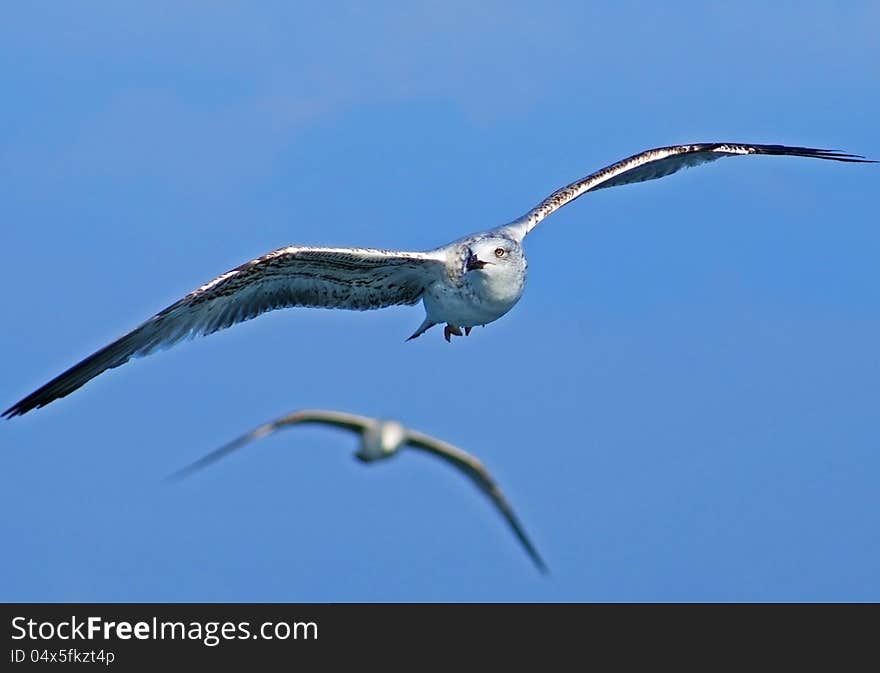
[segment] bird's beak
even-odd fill
[[[479,260],[477,256],[473,253],[471,253],[468,258],[466,262],[466,271],[470,271],[482,269],[488,264],[486,262]]]

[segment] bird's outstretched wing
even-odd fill
[[[376,422],[371,418],[343,412],[319,410],[300,410],[283,416],[260,426],[193,462],[169,476],[169,480],[176,481],[187,477],[198,471],[207,467],[254,440],[264,437],[286,427],[303,424],[321,424],[339,427],[360,433]]]
[[[108,369],[120,366],[132,358],[146,355],[190,337],[209,334],[255,317],[270,310],[296,306],[366,310],[418,302],[426,286],[445,273],[444,261],[438,253],[405,252],[356,248],[325,248],[292,246],[280,249],[250,261],[210,281],[152,317],[135,329],[83,360],[3,412],[3,416],[10,418],[40,407],[69,394]]]
[[[463,472],[486,494],[501,513],[538,569],[545,574],[549,571],[546,564],[529,538],[510,505],[488,471],[479,460],[460,449],[445,442],[419,432],[407,430],[407,444],[416,448],[425,450],[445,460]]]
[[[661,178],[685,168],[696,166],[728,156],[751,155],[767,155],[803,157],[855,163],[877,163],[860,156],[832,150],[788,146],[738,143],[700,143],[650,149],[617,162],[555,191],[527,213],[511,223],[501,228],[520,240],[545,218],[563,206],[589,191]]]

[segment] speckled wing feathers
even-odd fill
[[[615,163],[555,191],[527,213],[502,229],[506,229],[520,240],[542,220],[563,206],[589,191],[661,178],[686,168],[713,161],[728,156],[761,154],[765,155],[794,156],[857,163],[876,163],[859,156],[831,150],[789,146],[734,143],[700,143],[651,149]]]
[[[287,414],[257,427],[245,434],[194,461],[168,477],[172,481],[181,480],[215,463],[231,453],[256,440],[267,436],[281,429],[302,424],[320,424],[329,425],[360,433],[376,423],[375,419],[344,412],[317,410],[302,410]]]
[[[146,355],[190,337],[209,334],[275,309],[298,306],[366,310],[404,304],[414,304],[420,299],[425,287],[445,272],[445,263],[432,253],[406,252],[353,248],[286,247],[269,253],[220,276],[192,292],[154,316],[132,331],[85,359],[5,411],[3,415],[10,418],[40,407],[69,394],[105,370],[122,365],[133,357]]]

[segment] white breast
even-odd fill
[[[491,323],[505,314],[515,305],[522,295],[525,286],[526,270],[524,265],[488,266],[483,270],[465,274],[456,280],[436,282],[428,287],[424,296],[424,304],[428,316],[437,323],[447,323],[461,327],[471,327]]]
[[[395,421],[381,421],[369,427],[363,432],[360,449],[357,453],[358,457],[367,462],[377,460],[391,456],[399,449],[406,437],[406,432],[403,426]]]

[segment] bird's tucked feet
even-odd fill
[[[460,327],[451,324],[447,324],[444,329],[444,337],[447,342],[451,342],[451,335],[462,336],[462,332]]]
[[[464,328],[464,332],[465,336],[469,336],[471,332],[472,328],[472,327],[469,326]]]

